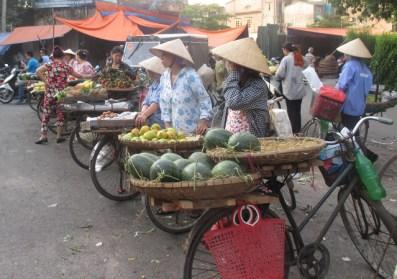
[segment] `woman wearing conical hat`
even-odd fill
[[[365,112],[366,98],[369,92],[373,82],[373,76],[366,64],[364,63],[364,59],[368,59],[372,57],[369,51],[361,40],[358,38],[337,48],[338,51],[344,54],[346,62],[344,65],[337,84],[336,87],[346,93],[346,99],[342,109],[342,124],[346,127],[352,130]]]
[[[261,78],[260,73],[270,75],[270,71],[267,65],[267,60],[255,42],[250,38],[234,41],[213,49],[211,53],[225,60],[229,69],[229,73],[224,82],[223,89],[223,93],[225,100],[225,112],[227,113],[226,120],[225,129],[233,133],[244,132],[250,132],[258,137],[265,137],[267,133],[268,114],[267,109],[267,97],[268,93],[265,81]]]
[[[211,100],[198,74],[192,67],[194,63],[190,54],[180,39],[176,39],[151,48],[151,52],[156,56],[160,58],[163,64],[166,69],[161,78],[162,91],[160,98],[161,115],[166,127],[173,127],[188,134],[204,134],[208,128],[211,115],[212,107]]]
[[[136,126],[140,127],[146,124],[151,125],[156,123],[163,127],[163,121],[161,120],[160,101],[160,94],[162,90],[162,87],[160,83],[160,78],[165,69],[161,61],[158,57],[153,57],[139,63],[140,66],[145,69],[148,77],[151,83],[148,88],[148,92],[143,102],[142,108],[136,119]]]

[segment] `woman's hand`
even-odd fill
[[[209,126],[209,121],[205,119],[200,119],[197,124],[196,133],[196,134],[203,135],[205,134]]]
[[[140,112],[136,118],[135,123],[136,126],[140,128],[141,127],[146,124],[147,117],[144,112],[143,114],[141,111],[141,114]]]

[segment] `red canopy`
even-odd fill
[[[143,32],[139,29],[138,25],[125,17],[123,11],[118,12],[113,14],[105,17],[103,17],[97,12],[93,17],[83,20],[77,20],[79,21],[64,19],[65,18],[55,17],[58,21],[75,30],[90,36],[105,40],[112,41],[126,41],[129,36],[134,36],[143,35]]]
[[[6,45],[17,44],[36,41],[49,39],[53,39],[53,34],[55,38],[63,36],[71,30],[71,28],[64,25],[55,25],[55,28],[51,25],[42,25],[40,26],[31,26],[19,27],[15,28],[5,40],[1,41],[1,45]]]

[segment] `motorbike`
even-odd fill
[[[17,91],[17,80],[19,72],[21,71],[16,68],[13,68],[10,74],[8,75],[0,86],[0,102],[4,104],[10,103],[13,99]]]
[[[9,75],[10,75],[10,68],[8,64],[4,64],[4,67],[0,68],[0,84],[2,84],[5,78]]]

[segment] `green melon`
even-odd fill
[[[255,136],[250,133],[246,132],[241,132],[243,133],[238,133],[233,135],[229,138],[228,145],[232,147],[235,151],[259,151],[260,149],[260,144],[259,140]]]
[[[150,179],[153,180],[159,179],[162,182],[174,182],[179,180],[178,175],[178,171],[173,161],[168,160],[164,159],[160,159],[153,163],[153,164],[150,168]]]
[[[183,159],[183,157],[178,154],[170,152],[164,154],[159,158],[171,161],[175,161],[179,159]]]
[[[206,153],[200,152],[194,152],[189,156],[189,160],[190,160],[193,162],[198,162],[202,163],[206,165],[210,168],[211,168],[214,166],[214,162],[212,160]]]
[[[236,176],[240,176],[244,173],[240,165],[233,161],[227,160],[226,161],[222,161],[215,165],[215,166],[212,170],[212,176],[215,177],[225,177]]]
[[[134,154],[128,159],[127,163],[127,167],[126,169],[129,174],[136,178],[141,179],[145,178],[149,179],[150,177],[150,169],[154,161],[146,156],[141,154]]]
[[[181,177],[182,172],[185,167],[191,163],[193,162],[187,159],[179,159],[174,162],[177,168],[179,174],[178,177]]]
[[[208,131],[204,138],[204,144],[205,148],[210,149],[212,149],[218,147],[226,147],[228,143],[229,138],[232,136],[232,133],[221,128],[216,128]]]
[[[157,161],[160,157],[152,153],[146,152],[141,152],[143,153],[139,153],[144,156],[145,156],[154,161]]]
[[[193,162],[195,163],[191,163],[184,168],[181,176],[182,180],[188,181],[205,180],[209,179],[212,175],[211,170],[207,165],[200,162]]]

